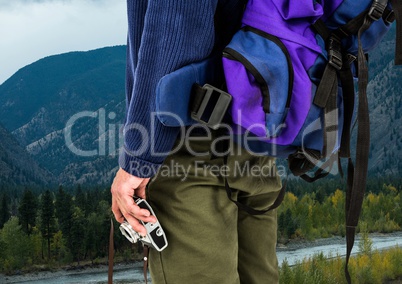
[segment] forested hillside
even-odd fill
[[[73,188],[54,188],[50,190],[32,190],[28,188],[16,191],[9,187],[4,189],[0,196],[0,272],[11,272],[22,269],[32,269],[39,265],[50,267],[84,262],[105,263],[108,250],[108,242],[110,223],[112,216],[110,208],[111,197],[109,188],[85,188],[78,186]],[[321,182],[314,186],[296,181],[289,181],[287,187],[288,191],[283,202],[278,211],[278,241],[282,244],[294,239],[312,240],[334,236],[344,236],[345,232],[344,210],[345,202],[345,194],[338,181],[328,182]],[[377,179],[369,181],[369,191],[364,201],[362,215],[360,223],[367,226],[366,231],[386,233],[402,230],[402,179],[396,179],[389,183],[382,183]],[[141,246],[133,247],[121,234],[115,222],[115,240],[117,260],[139,259],[137,251]]]
[[[6,186],[4,185],[14,186],[20,184],[42,186],[51,183],[54,179],[53,175],[49,171],[45,170],[38,166],[37,162],[33,159],[23,147],[19,145],[18,141],[0,124],[0,186]]]

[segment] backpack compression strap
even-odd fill
[[[339,113],[337,104],[338,90],[338,75],[342,70],[347,61],[343,60],[343,55],[341,43],[341,39],[336,35],[331,35],[323,22],[319,21],[314,27],[327,43],[328,55],[328,62],[326,66],[320,83],[315,94],[313,103],[324,110],[323,123],[323,146],[322,153],[315,150],[304,149],[288,156],[288,160],[289,168],[295,176],[298,176],[308,182],[313,182],[328,175],[337,159],[335,155],[332,153],[335,148],[338,134],[338,117]],[[306,174],[318,165],[314,161],[321,160],[325,158],[326,160],[312,176]]]

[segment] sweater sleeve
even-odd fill
[[[214,43],[214,12],[218,0],[127,0],[128,28],[126,86],[126,101],[127,112],[123,131],[124,143],[119,160],[119,165],[126,171],[138,177],[150,177],[154,175],[172,148],[181,128],[167,127],[161,124],[155,115],[155,92],[157,84],[161,77],[178,69],[192,62],[200,60],[208,56],[212,50]]]

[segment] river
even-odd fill
[[[312,256],[315,254],[322,253],[328,257],[333,257],[339,255],[344,257],[346,248],[345,238],[336,238],[322,239],[312,242],[295,242],[291,243],[287,246],[278,247],[277,254],[278,260],[280,264],[286,259],[289,265],[294,265],[296,262]],[[39,284],[65,284],[94,283],[99,284],[107,282],[107,268],[96,271],[69,272],[61,271],[54,273],[40,273],[36,275],[14,276],[6,277],[0,275],[0,283],[16,283]],[[143,283],[142,265],[139,262],[130,267],[126,266],[119,267],[117,265],[114,274],[114,283]],[[381,250],[397,246],[402,247],[402,232],[384,235],[375,234],[369,236],[373,243],[373,250]],[[359,238],[356,238],[353,254],[358,253],[358,246]]]

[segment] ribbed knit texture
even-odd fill
[[[124,148],[120,155],[119,164],[124,170],[138,177],[149,177],[154,175],[173,146],[180,129],[176,127],[167,127],[161,124],[154,114],[156,109],[155,100],[157,84],[161,77],[178,69],[190,63],[206,58],[211,52],[214,45],[214,16],[217,0],[204,0],[200,1],[188,0],[127,0],[128,27],[126,88],[127,110],[124,131]],[[239,0],[223,0],[224,5],[232,9]]]

